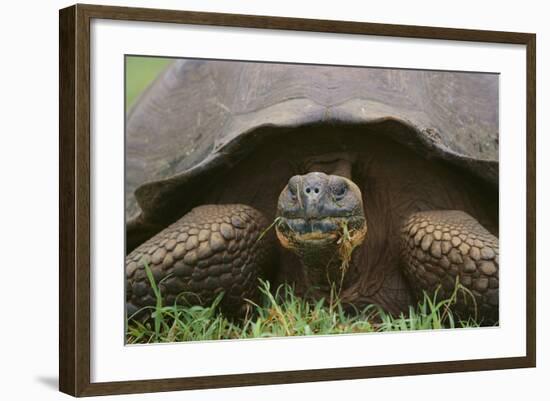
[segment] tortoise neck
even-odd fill
[[[330,294],[331,286],[335,286],[336,291],[339,291],[341,286],[345,279],[345,275],[348,266],[344,266],[343,261],[340,256],[338,247],[335,243],[335,246],[319,248],[310,248],[301,250],[299,256],[306,279],[306,286],[313,291],[319,291],[323,294]]]

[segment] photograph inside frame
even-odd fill
[[[499,326],[499,74],[486,73],[240,61],[126,56],[125,190],[126,242],[125,272],[126,344],[340,334]]]

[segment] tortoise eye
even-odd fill
[[[340,200],[346,195],[347,191],[347,185],[343,184],[342,184],[333,188],[333,193],[336,199],[336,200]]]
[[[295,186],[289,184],[288,189],[290,197],[292,200],[296,200],[297,198],[296,190]]]

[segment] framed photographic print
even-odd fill
[[[269,384],[528,367],[535,367],[535,34],[82,5],[60,10],[60,391],[79,396]]]

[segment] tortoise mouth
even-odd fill
[[[309,219],[280,217],[276,226],[276,233],[279,240],[284,247],[291,249],[299,248],[305,245],[319,247],[336,244],[346,235],[350,233],[366,231],[366,219],[361,213],[360,215],[344,216],[328,216],[320,218]]]

